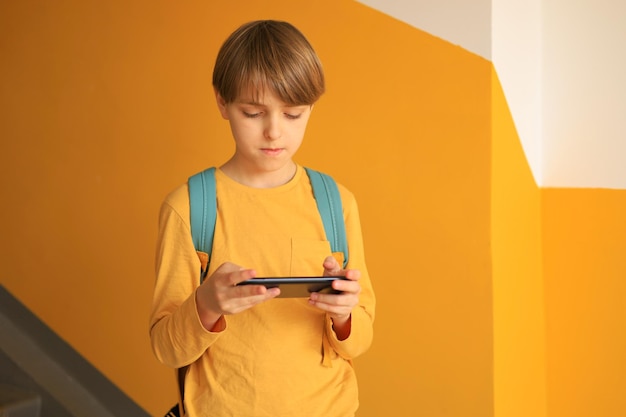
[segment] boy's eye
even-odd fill
[[[248,118],[255,118],[259,117],[261,113],[259,112],[255,113],[251,113],[249,112],[243,111],[244,116]]]
[[[285,113],[286,118],[292,120],[299,119],[301,117],[301,113],[297,114],[287,113]]]

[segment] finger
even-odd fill
[[[357,292],[343,292],[339,294],[329,294],[311,293],[310,299],[316,302],[322,303],[326,305],[341,306],[345,307],[346,306],[352,307],[358,304],[359,298]]]
[[[219,266],[216,270],[215,273],[225,274],[228,273],[237,271],[242,269],[240,266],[230,262],[225,262]]]
[[[340,279],[334,280],[331,284],[332,288],[342,293],[346,293],[359,294],[361,291],[361,285],[357,282],[358,278],[358,275],[356,279],[352,280],[352,279],[348,280]]]
[[[348,279],[352,281],[357,281],[360,279],[361,275],[361,274],[360,270],[356,269],[350,269],[346,271],[345,276]]]
[[[280,290],[276,288],[267,289],[262,286],[239,286],[231,290],[237,292],[237,296],[231,298],[227,308],[231,314],[234,314],[243,311],[268,300],[274,298],[280,294]],[[262,287],[260,288],[252,288],[254,287]]]
[[[244,269],[242,268],[238,270],[231,272],[227,274],[227,284],[231,286],[235,286],[240,283],[255,277],[256,275],[256,271],[252,269]]]
[[[237,283],[236,280],[240,279],[237,273],[244,269],[240,266],[229,262],[225,262],[218,267],[215,271],[205,282],[209,281],[213,281],[217,286],[224,287],[233,286]]]
[[[309,299],[309,304],[329,313],[337,315],[347,315],[351,313],[353,309],[358,303],[358,298],[356,301],[353,295],[347,296],[335,295],[333,299],[329,299],[320,294],[317,297],[313,296]]]
[[[262,285],[236,285],[230,289],[232,298],[248,298],[258,296],[263,296],[273,289],[269,289]]]
[[[332,256],[327,256],[323,262],[323,266],[326,272],[330,274],[334,274],[335,275],[341,271],[341,267],[336,259]]]

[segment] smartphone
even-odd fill
[[[316,292],[326,294],[338,294],[342,292],[332,289],[332,281],[347,278],[339,277],[263,277],[261,278],[255,278],[241,282],[236,285],[263,285],[267,288],[272,288],[279,287],[282,293],[276,298],[308,298],[312,292]]]

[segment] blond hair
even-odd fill
[[[319,58],[308,41],[298,29],[286,22],[271,20],[260,20],[247,23],[241,26],[228,37],[218,53],[213,74],[213,86],[227,103],[235,101],[243,92],[250,91],[257,100],[260,93],[269,89],[288,105],[314,104],[325,91],[324,74]]]

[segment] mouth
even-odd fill
[[[282,148],[262,148],[261,150],[265,155],[272,156],[277,156],[281,153],[282,153],[284,149]]]

